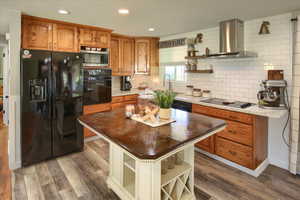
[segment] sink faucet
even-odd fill
[[[168,90],[173,91],[172,85],[171,78],[170,74],[165,74],[164,76],[164,80],[163,84],[164,88],[166,84],[166,80],[168,80],[168,86]],[[168,79],[167,78],[168,76]]]

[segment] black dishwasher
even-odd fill
[[[178,100],[174,100],[173,105],[172,103],[172,108],[173,108],[189,112],[192,112],[192,103],[182,101]]]

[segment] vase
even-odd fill
[[[161,119],[167,120],[170,119],[171,111],[171,109],[170,108],[164,109],[166,108],[160,108],[159,113],[160,120]]]

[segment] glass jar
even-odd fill
[[[186,95],[192,96],[193,94],[193,88],[195,88],[191,85],[187,85],[186,88]]]
[[[165,159],[161,161],[161,174],[163,174],[163,175],[167,173],[168,167],[168,163],[166,159]]]
[[[179,151],[181,152],[176,153],[175,158],[176,156],[175,164],[178,165],[182,165],[183,163],[184,156],[184,152],[183,151]]]
[[[207,98],[211,98],[211,91],[209,90],[203,90],[203,97]]]
[[[173,155],[167,158],[168,165],[168,169],[173,169],[175,166],[175,155]]]
[[[194,88],[193,91],[193,96],[196,97],[201,97],[202,96],[202,92],[201,89]]]

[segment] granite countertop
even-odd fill
[[[286,115],[287,114],[287,110],[271,110],[259,108],[258,105],[254,105],[244,109],[240,108],[228,107],[229,106],[217,105],[203,102],[199,101],[202,99],[203,100],[205,99],[202,97],[198,97],[188,96],[183,94],[179,94],[176,96],[176,100],[180,100],[185,102],[189,102],[194,104],[198,104],[200,105],[213,107],[222,109],[227,110],[245,113],[256,115],[263,116],[271,118],[280,118]]]
[[[196,97],[190,96],[183,94],[179,94],[176,96],[176,100],[179,100],[196,104],[218,108],[222,109],[227,110],[245,113],[272,118],[280,118],[286,115],[287,114],[287,110],[271,110],[259,108],[258,105],[254,105],[244,109],[240,108],[228,107],[229,106],[218,105],[202,102],[200,100],[205,98],[201,97]],[[129,91],[112,90],[112,96],[122,96],[142,93],[143,91],[137,89],[133,89]]]
[[[143,91],[136,89],[132,89],[129,91],[122,91],[118,89],[116,90],[112,90],[112,94],[113,98],[115,96],[124,96],[129,95],[138,94]]]
[[[175,109],[172,109],[172,118],[176,120],[176,122],[158,127],[153,128],[149,126],[139,122],[126,118],[124,109],[120,108],[112,111],[86,115],[79,117],[79,122],[87,128],[91,129],[108,140],[118,145],[138,158],[143,159],[158,159],[166,154],[195,140],[204,139],[213,133],[212,132],[226,127],[226,121],[198,114],[190,113]]]

